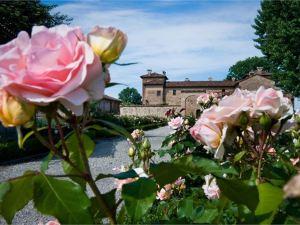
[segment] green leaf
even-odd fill
[[[34,134],[34,131],[31,131],[27,133],[22,139],[20,143],[20,147],[22,150],[25,143],[28,139],[29,138]],[[44,127],[36,129],[39,131],[44,130],[49,128],[47,127]]]
[[[84,165],[83,160],[80,153],[79,141],[78,140],[76,134],[72,134],[67,140],[66,138],[66,145],[69,151],[69,157],[72,162],[82,171],[84,171]],[[88,157],[91,156],[95,148],[95,144],[91,138],[87,135],[82,133],[81,137],[83,144],[85,150]],[[78,171],[74,169],[71,165],[64,161],[63,164],[63,168],[65,173],[68,174],[79,175]],[[84,179],[80,177],[76,177],[72,176],[71,179],[79,184],[85,189],[86,183]]]
[[[180,219],[181,218],[185,217],[187,218],[191,218],[193,213],[193,200],[189,198],[188,198],[181,200],[178,204],[177,213]]]
[[[7,184],[5,184],[5,183],[1,185],[1,194],[2,196],[0,206],[1,204],[1,215],[5,218],[6,222],[10,224],[12,221],[16,212],[25,207],[32,198],[33,194],[33,189],[32,180],[36,173],[32,172],[27,172],[22,176],[17,178],[10,181],[9,182],[10,189],[7,192]]]
[[[136,142],[135,141],[132,137],[130,133],[124,128],[120,126],[110,122],[103,120],[100,119],[96,120],[103,124],[109,127],[115,131],[119,134],[129,139],[131,142],[132,143],[136,146]]]
[[[4,183],[0,183],[0,213],[2,216],[1,210],[2,212],[2,204],[3,198],[5,195],[10,189],[10,184],[7,182],[2,182]]]
[[[156,184],[153,180],[145,178],[139,178],[137,181],[123,185],[122,190],[122,197],[125,202],[125,204],[128,214],[130,215],[134,222],[135,222],[142,218],[142,217],[148,210],[152,205],[155,199],[156,195],[157,188]]]
[[[53,152],[49,152],[49,153],[42,161],[40,167],[40,171],[43,172],[47,171],[49,166],[49,163],[52,159],[54,155]]]
[[[223,194],[231,200],[235,202],[235,203],[242,204],[246,205],[250,210],[254,211],[256,208],[258,204],[259,198],[258,191],[256,186],[251,186],[244,183],[240,180],[230,180],[219,178],[217,178],[217,183],[221,190],[222,195]]]
[[[204,175],[208,174],[212,174],[216,176],[221,176],[224,174],[238,174],[233,168],[225,168],[219,165],[215,161],[211,160],[205,158],[197,157],[190,155],[191,156],[186,156],[172,162],[163,162],[156,165],[150,167],[150,171],[154,176],[159,185],[163,186],[174,181],[179,177],[187,174]]]
[[[237,162],[241,160],[243,156],[247,153],[246,151],[242,151],[238,153],[234,156],[234,162]]]
[[[84,130],[95,129],[93,130],[99,131],[103,131],[109,134],[115,135],[119,135],[119,133],[113,130],[109,129],[105,127],[101,127],[100,125],[94,124],[89,126],[88,126],[84,128]]]
[[[205,210],[201,210],[199,214],[198,213],[193,221],[195,223],[203,224],[205,223],[209,223],[209,224],[213,222],[213,220],[217,217],[219,213],[217,209],[203,209]]]
[[[34,202],[35,206],[41,213],[53,216],[58,219],[61,223],[68,224],[88,224],[92,223],[92,217],[88,209],[91,204],[90,200],[80,186],[73,183],[69,181],[56,179],[43,174],[33,179],[34,187]]]
[[[97,181],[104,178],[112,177],[118,179],[120,179],[135,178],[140,176],[134,171],[136,170],[128,170],[130,171],[123,172],[116,174],[101,174],[97,175],[96,180]]]
[[[134,171],[136,170],[128,170],[130,171],[123,172],[116,174],[111,175],[115,178],[120,179],[135,178],[140,176]]]
[[[114,86],[121,85],[128,86],[128,85],[120,83],[114,82],[109,82],[111,83],[107,83],[105,86],[105,88],[113,87]]]
[[[91,210],[93,214],[94,220],[99,221],[104,217],[106,217],[106,215],[102,212],[104,211],[101,205],[100,206],[96,198],[97,197],[92,197],[91,200],[92,205],[91,206]],[[106,201],[111,212],[116,213],[116,207],[117,209],[116,203],[115,192],[116,194],[116,189],[114,189],[102,195],[105,201],[105,203]]]
[[[280,204],[283,200],[283,190],[268,183],[263,183],[265,184],[261,184],[258,186],[259,198],[259,203],[255,211],[255,215],[257,216],[261,216],[269,213],[269,217],[264,219],[265,220],[260,221],[260,224],[271,224],[275,214]]]
[[[120,66],[125,66],[138,64],[138,62],[124,63],[120,63],[114,62],[113,64]]]
[[[117,220],[117,224],[124,224],[125,220],[127,217],[126,213],[126,209],[124,205],[123,205],[119,211],[118,210]]]

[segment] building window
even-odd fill
[[[176,95],[176,90],[174,88],[173,93],[173,95]]]
[[[159,91],[161,90],[157,91],[157,96],[161,96],[161,91]]]
[[[222,97],[226,96],[225,95],[225,89],[222,89]]]

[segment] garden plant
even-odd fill
[[[174,131],[163,141],[161,149],[155,151],[141,129],[134,130],[131,134],[120,126],[104,119],[95,118],[90,112],[90,101],[101,100],[106,86],[110,86],[109,66],[117,60],[128,42],[126,35],[118,29],[97,27],[85,36],[79,27],[60,25],[50,28],[39,26],[33,27],[31,37],[25,32],[20,32],[17,38],[0,47],[0,86],[1,90],[0,109],[0,118],[4,126],[18,128],[18,143],[21,148],[29,137],[33,135],[50,151],[49,155],[43,160],[39,171],[24,171],[24,175],[12,178],[0,184],[0,213],[8,224],[12,222],[14,215],[31,201],[39,212],[55,217],[58,223],[66,224],[133,223],[207,223],[230,224],[244,223],[248,224],[300,223],[300,176],[298,170],[300,139],[300,116],[293,112],[291,101],[279,90],[261,87],[253,92],[237,89],[232,95],[223,97],[210,93],[199,95],[198,102],[201,113],[199,119],[182,115],[184,111],[176,112],[173,108],[168,111],[169,125]],[[131,145],[127,152],[133,163],[122,167],[118,173],[92,175],[89,164],[89,159],[96,145],[89,135],[90,130],[107,131],[125,136]],[[99,180],[113,177],[117,183],[116,188],[106,193],[101,193],[97,184]],[[60,159],[64,174],[47,174],[48,164],[54,156]],[[41,111],[47,119],[47,127],[37,128],[35,117]],[[157,163],[153,159],[155,154],[169,155],[169,160]],[[59,141],[55,141],[50,128],[53,122],[58,129]],[[32,131],[22,134],[20,127],[25,127]],[[64,130],[61,124],[68,124],[70,132]],[[47,137],[40,134],[45,130],[49,133]]]

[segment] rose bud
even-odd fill
[[[264,130],[269,130],[272,126],[272,122],[270,118],[267,114],[264,113],[259,119],[259,123]]]
[[[145,139],[142,144],[141,148],[144,149],[150,149],[151,148],[151,144],[149,140],[146,138]]]
[[[5,127],[11,127],[23,125],[31,120],[35,112],[35,106],[32,104],[22,101],[11,95],[7,92],[1,89],[0,94],[0,119]]]
[[[143,150],[141,151],[140,151],[139,155],[142,160],[146,160],[147,158],[147,152]]]
[[[93,50],[96,55],[98,55],[103,63],[112,63],[118,59],[125,47],[127,43],[127,36],[121,31],[115,28],[111,27],[107,28],[103,28],[96,26],[93,31],[88,34],[87,39],[89,44]]]
[[[135,149],[131,147],[130,147],[128,151],[128,156],[130,157],[134,157],[135,155]]]
[[[249,121],[249,119],[246,112],[242,112],[239,118],[239,125],[243,127],[246,127],[248,125]]]

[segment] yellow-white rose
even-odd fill
[[[23,125],[31,120],[35,112],[35,106],[32,104],[22,101],[11,95],[7,92],[3,90],[0,90],[0,119],[2,123],[5,127],[11,127]]]
[[[115,28],[111,27],[107,28],[103,28],[96,26],[93,31],[88,34],[87,39],[89,44],[93,50],[96,55],[98,55],[103,63],[112,63],[118,59],[119,58],[127,43],[127,35],[121,31]]]

